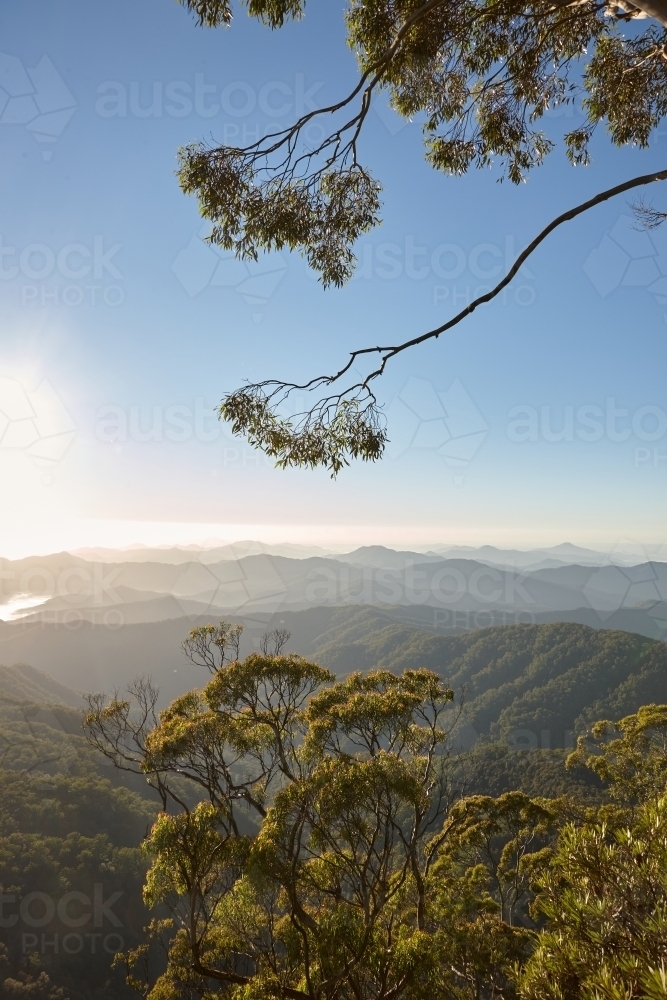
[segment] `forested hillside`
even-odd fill
[[[159,802],[143,776],[117,770],[88,744],[82,732],[84,696],[25,663],[0,668],[0,884],[5,894],[0,969],[0,995],[8,1000],[116,999],[129,994],[120,971],[111,969],[112,954],[140,942],[148,914],[140,897],[147,861],[138,848],[155,819]],[[305,654],[338,676],[382,668],[396,675],[423,667],[434,671],[454,692],[455,701],[442,718],[453,728],[449,744],[457,762],[452,777],[464,794],[499,795],[517,791],[534,796],[567,797],[589,806],[602,801],[603,785],[590,768],[564,768],[576,734],[600,717],[618,718],[636,711],[642,704],[667,700],[667,645],[633,633],[595,629],[579,624],[510,625],[445,636],[418,628],[373,608],[323,611],[299,637]],[[189,687],[202,686],[207,673],[189,664]],[[178,797],[194,804],[198,793],[181,788]],[[245,819],[241,827],[251,834],[257,827]]]
[[[121,689],[139,675],[150,675],[160,689],[162,706],[205,680],[205,673],[186,661],[180,644],[191,627],[220,619],[212,611],[205,617],[175,619],[109,628],[78,621],[75,628],[19,622],[0,623],[0,657],[5,664],[27,663],[44,672],[61,684],[79,691]],[[224,616],[245,626],[241,647],[242,656],[258,648],[263,633],[277,627],[286,629],[292,634],[287,649],[316,658],[340,674],[370,667],[377,663],[391,664],[426,662],[447,664],[479,636],[491,632],[500,635],[506,624],[501,616],[495,627],[444,629],[432,610],[424,607],[398,608],[357,607],[317,607],[297,612]],[[594,631],[647,635],[630,623],[613,624],[618,616],[602,621],[591,611],[587,620],[565,623],[557,621],[537,622],[532,627],[570,627],[583,633]],[[36,700],[61,700],[54,693]],[[570,729],[578,712],[569,721]],[[602,688],[596,698],[607,692]],[[24,697],[32,697],[25,688]]]
[[[641,704],[667,698],[667,644],[628,632],[593,629],[579,624],[513,625],[477,630],[453,636],[441,636],[389,621],[371,609],[359,609],[356,616],[348,616],[341,625],[335,617],[328,631],[319,636],[309,654],[338,674],[381,667],[397,672],[422,666],[437,671],[465,701],[465,717],[476,733],[507,738],[516,730],[531,730],[540,745],[562,747],[572,742],[572,734],[593,719],[610,712],[615,718],[636,710]]]
[[[147,915],[140,896],[146,865],[139,846],[153,822],[158,807],[144,780],[134,778],[129,782],[89,747],[80,730],[83,716],[81,696],[27,665],[0,669],[0,883],[3,895],[0,953],[0,996],[14,1000],[48,1000],[132,997],[120,970],[111,970],[113,954],[139,941]]]
[[[320,609],[281,616],[280,625],[293,633],[286,648],[311,658],[339,675],[381,667],[396,671],[424,667],[437,671],[465,701],[466,720],[478,735],[506,737],[515,729],[532,730],[540,746],[564,747],[589,720],[608,714],[618,717],[650,701],[660,701],[667,696],[667,644],[638,634],[617,630],[595,629],[577,623],[523,624],[472,630],[448,636],[400,620],[383,610],[359,607],[340,609]],[[205,681],[207,672],[187,662],[179,645],[193,623],[180,621],[152,625],[151,645],[130,660],[123,642],[110,646],[108,668],[61,670],[66,647],[53,646],[54,670],[60,675],[58,685],[50,676],[27,667],[0,668],[0,690],[10,695],[44,703],[82,704],[81,694],[64,685],[75,679],[79,692],[123,687],[139,674],[151,675],[161,691],[161,704]],[[268,615],[266,621],[252,620],[241,642],[244,654],[257,647],[260,628],[271,628],[276,621]]]

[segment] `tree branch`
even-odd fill
[[[387,361],[402,351],[434,338],[454,327],[474,311],[479,306],[492,300],[511,282],[527,259],[554,230],[564,223],[573,219],[594,207],[616,196],[634,188],[667,179],[667,169],[634,178],[598,194],[592,198],[560,215],[545,227],[516,259],[514,263],[503,279],[490,291],[478,297],[453,318],[435,329],[396,346],[364,348],[353,352],[347,365],[327,381],[332,383],[342,376],[361,355],[369,353],[386,352],[382,360],[382,366],[368,376],[359,384],[365,387],[368,382],[381,374]]]
[[[334,476],[353,458],[374,461],[381,457],[387,438],[380,409],[371,387],[373,382],[383,374],[389,361],[401,353],[439,336],[457,326],[480,306],[493,300],[514,278],[524,263],[555,229],[614,197],[636,188],[667,179],[667,168],[638,176],[599,193],[581,204],[563,213],[550,222],[519,255],[505,276],[489,291],[479,296],[452,318],[434,329],[398,344],[360,348],[351,353],[347,362],[335,373],[316,377],[302,384],[270,380],[248,385],[227,395],[220,404],[218,416],[231,422],[233,434],[247,436],[250,443],[277,460],[277,466],[325,466]],[[320,399],[294,423],[278,414],[280,408],[293,391],[314,391],[336,385],[363,356],[381,355],[377,367],[357,382]]]

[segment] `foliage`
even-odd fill
[[[538,883],[539,893],[533,911],[546,920],[546,927],[519,978],[519,994],[525,1000],[546,1000],[576,995],[584,1000],[618,1000],[622,997],[662,998],[666,995],[665,961],[667,938],[667,800],[663,795],[641,802],[631,824],[586,823],[580,827],[570,824],[562,830],[555,852]]]
[[[326,286],[344,284],[355,272],[354,242],[381,221],[380,184],[362,160],[362,139],[368,111],[383,90],[395,111],[423,127],[426,160],[436,169],[457,177],[474,168],[499,167],[499,176],[518,184],[556,145],[542,123],[547,111],[579,101],[586,118],[563,137],[567,157],[573,165],[589,164],[591,136],[602,124],[614,145],[648,147],[650,135],[667,112],[666,0],[530,0],[349,0],[345,8],[348,42],[359,64],[359,80],[348,94],[243,148],[196,142],[180,150],[178,174],[183,192],[197,197],[201,214],[212,223],[209,240],[243,259],[256,260],[260,252],[287,249],[301,252]],[[601,193],[552,220],[522,253],[499,283],[442,325],[422,334],[389,345],[378,338],[373,346],[356,349],[338,370],[299,384],[270,378],[227,393],[219,406],[219,416],[281,466],[325,467],[334,476],[354,458],[376,462],[383,452],[388,435],[372,385],[396,355],[450,329],[506,286],[525,259],[556,227],[623,191],[667,178],[665,169],[632,179]],[[247,13],[274,29],[305,14],[305,0],[245,0]],[[229,0],[180,0],[204,25],[231,24]],[[295,390],[319,393],[314,403],[293,419],[284,416],[284,404]],[[327,123],[322,140],[311,146],[304,136],[315,118]],[[661,223],[667,215],[650,207],[637,213],[649,226]],[[653,19],[643,31],[631,23],[636,17]],[[373,367],[360,375],[357,364],[371,360]]]
[[[495,798],[510,791],[520,791],[533,798],[561,799],[565,797],[582,804],[600,804],[605,798],[604,786],[597,776],[584,766],[572,765],[566,770],[566,761],[569,755],[568,751],[561,749],[530,748],[518,749],[504,741],[482,739],[470,752],[467,761],[466,788],[469,794],[481,794]]]
[[[313,661],[283,651],[289,634],[279,630],[264,638],[260,651],[239,660],[240,629],[224,623],[194,628],[183,647],[191,660],[211,673],[205,688],[182,695],[160,713],[150,684],[135,684],[133,698],[92,699],[86,722],[89,740],[130,777],[151,782],[162,798],[163,811],[91,769],[86,756],[59,758],[74,774],[43,761],[40,768],[0,771],[3,835],[0,845],[0,885],[17,902],[35,891],[58,900],[71,892],[113,900],[127,950],[117,965],[126,965],[127,982],[154,1000],[277,997],[293,1000],[664,1000],[667,941],[667,705],[648,704],[616,722],[599,721],[581,737],[564,770],[564,751],[518,751],[486,740],[470,754],[454,754],[456,728],[463,720],[446,675],[467,676],[482,696],[485,675],[495,676],[496,692],[518,685],[519,700],[541,682],[545,701],[559,702],[553,678],[564,677],[563,697],[592,697],[606,675],[612,698],[635,677],[655,684],[663,646],[638,636],[567,626],[513,626],[443,639],[408,633],[376,636],[368,654],[376,668],[339,678]],[[124,1000],[124,988],[105,954],[77,959],[23,948],[10,927],[0,951],[0,1000]],[[21,746],[16,765],[33,760],[13,702],[4,717],[7,745]],[[48,710],[28,710],[38,754],[48,743]],[[432,666],[450,649],[439,671],[414,665],[420,655]],[[144,905],[156,911],[143,936],[142,881]],[[47,928],[50,937],[72,930],[55,922]],[[474,794],[486,781],[495,794]],[[354,640],[359,626],[351,622],[346,638]]]
[[[214,223],[211,240],[243,257],[256,257],[258,249],[300,248],[326,284],[340,284],[351,276],[354,259],[350,249],[357,236],[378,222],[378,185],[358,160],[358,139],[372,100],[381,88],[388,91],[394,110],[408,118],[420,117],[425,136],[427,161],[449,174],[464,174],[471,166],[484,167],[499,158],[509,179],[518,184],[532,167],[539,165],[555,143],[538,127],[547,109],[582,98],[587,120],[564,138],[572,163],[587,163],[589,138],[600,123],[605,123],[613,143],[644,146],[667,109],[667,72],[663,55],[665,14],[649,3],[651,16],[663,19],[642,32],[618,30],[634,12],[594,2],[561,3],[473,0],[415,2],[411,0],[350,0],[346,12],[348,43],[359,61],[360,81],[349,96],[244,149],[196,144],[181,151],[180,179],[185,191],[198,196],[202,213]],[[304,14],[304,4],[298,0],[254,0],[246,5],[249,13],[274,29]],[[208,26],[231,22],[231,10],[217,0],[182,0]],[[313,150],[302,146],[301,131],[317,115],[333,119],[332,132]],[[350,106],[359,108],[350,118]]]
[[[245,434],[250,444],[261,449],[270,457],[275,458],[277,467],[322,466],[336,476],[350,459],[359,458],[374,461],[381,457],[387,437],[385,429],[376,413],[356,399],[331,400],[325,407],[306,414],[304,420],[283,419],[276,412],[272,393],[267,393],[261,385],[242,389],[228,395],[218,409],[219,416],[231,423],[232,434]]]
[[[339,680],[315,663],[282,651],[286,635],[276,632],[261,652],[238,660],[239,632],[223,623],[194,629],[183,647],[193,661],[209,668],[212,678],[202,690],[187,693],[161,712],[137,751],[137,724],[123,701],[93,702],[86,722],[93,742],[124,767],[133,762],[156,783],[170,809],[161,813],[144,845],[151,862],[144,889],[146,904],[168,908],[172,917],[151,923],[149,937],[166,945],[167,966],[158,978],[139,972],[151,952],[148,940],[125,956],[130,981],[152,1000],[225,995],[236,998],[411,998],[507,998],[657,996],[663,942],[667,800],[662,798],[667,770],[667,706],[649,706],[617,724],[621,739],[597,744],[597,756],[583,739],[568,765],[589,770],[599,792],[583,802],[564,796],[548,799],[513,789],[497,797],[465,794],[468,778],[481,761],[451,755],[452,728],[458,721],[451,688],[431,669],[372,670]],[[200,800],[191,808],[171,782],[184,780],[198,789]],[[256,833],[239,821],[247,809],[257,815]],[[624,640],[608,633],[601,665],[609,669],[610,642]],[[591,656],[582,640],[566,657]],[[636,655],[652,643],[629,637]],[[608,723],[595,727],[591,738],[600,740]],[[611,798],[600,801],[605,785]]]
[[[539,625],[522,624],[476,629],[452,635],[437,634],[390,621],[378,609],[359,608],[353,616],[347,612],[333,618],[330,629],[319,638],[314,650],[319,661],[327,664],[336,673],[380,667],[396,672],[422,665],[437,672],[458,693],[465,692],[464,718],[477,735],[493,738],[505,745],[522,729],[533,738],[534,746],[564,748],[576,732],[581,732],[605,712],[624,714],[635,711],[644,703],[660,699],[667,677],[667,645],[636,634],[564,622]]]
[[[585,765],[609,785],[610,803],[582,813],[563,825],[552,853],[534,865],[536,897],[531,910],[542,926],[530,958],[516,973],[518,993],[525,1000],[546,1000],[572,995],[587,1000],[618,1000],[622,998],[663,998],[665,994],[665,960],[667,944],[667,800],[664,789],[667,776],[667,706],[652,704],[617,722],[602,721],[594,725],[589,736],[581,737],[576,751],[569,757],[568,766]]]
[[[152,999],[221,991],[240,996],[344,996],[413,997],[442,987],[441,949],[449,946],[437,931],[437,912],[442,906],[442,872],[453,862],[441,853],[450,828],[442,826],[460,792],[447,750],[448,734],[441,721],[451,718],[452,691],[430,670],[373,671],[339,680],[316,664],[275,650],[227,662],[229,625],[194,629],[184,647],[193,660],[208,665],[213,677],[203,690],[185,695],[160,714],[157,725],[145,735],[143,756],[135,761],[162,789],[166,802],[179,803],[170,783],[175,774],[201,789],[200,804],[159,818],[146,845],[153,858],[145,889],[147,903],[168,905],[174,920],[167,969],[149,989]],[[136,734],[124,704],[117,700],[106,706],[93,703],[87,722],[93,740],[115,760],[127,761],[122,748],[125,740],[135,754]],[[261,822],[258,834],[250,839],[239,827],[240,810],[252,809]],[[142,948],[127,957],[131,969],[145,958]],[[500,930],[497,949],[516,955]],[[467,908],[477,906],[471,884]],[[444,978],[455,990],[458,974]],[[498,839],[520,836],[507,830]],[[481,908],[489,911],[486,890]]]
[[[667,784],[667,706],[653,704],[641,707],[637,713],[626,717],[615,723],[605,720],[597,722],[589,733],[579,736],[577,750],[568,758],[568,767],[583,764],[611,785],[611,793],[614,799],[626,805],[646,802],[652,797],[661,795]]]

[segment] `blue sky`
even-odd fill
[[[206,249],[196,203],[182,194],[174,175],[178,145],[202,138],[242,142],[299,111],[339,98],[355,78],[355,63],[345,44],[341,4],[312,4],[305,20],[273,34],[240,12],[230,30],[204,31],[173,0],[121,0],[103,5],[74,0],[25,0],[0,11],[0,408],[1,548],[3,555],[82,544],[253,537],[328,545],[464,543],[528,546],[570,541],[610,550],[622,540],[659,544],[666,540],[664,501],[667,485],[667,394],[664,377],[667,329],[667,233],[648,238],[627,224],[628,204],[619,198],[561,229],[537,253],[506,295],[441,339],[395,359],[378,389],[389,419],[390,449],[381,464],[352,466],[333,483],[324,471],[278,471],[218,425],[210,414],[225,390],[266,377],[304,378],[332,370],[354,346],[405,339],[442,322],[474,294],[554,215],[612,184],[665,163],[667,127],[646,150],[613,150],[602,133],[595,139],[591,168],[570,168],[560,147],[521,187],[498,183],[491,170],[448,179],[425,165],[419,125],[404,123],[384,107],[370,117],[361,152],[383,184],[383,226],[361,239],[359,272],[344,289],[324,291],[297,254],[270,257],[251,270]],[[546,126],[556,138],[577,119],[551,115]],[[667,203],[658,185],[655,204]]]

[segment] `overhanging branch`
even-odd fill
[[[490,291],[478,297],[451,319],[433,330],[395,346],[382,346],[360,349],[352,353],[348,362],[335,376],[319,380],[328,384],[335,382],[347,372],[357,358],[365,354],[374,353],[383,353],[381,365],[358,385],[365,387],[375,378],[382,374],[387,361],[407,349],[437,337],[457,325],[478,307],[492,300],[505,288],[509,285],[527,259],[552,232],[565,222],[570,221],[594,207],[626,191],[658,181],[667,179],[667,169],[634,178],[600,193],[592,198],[560,215],[546,226],[521,253],[503,279]]]
[[[398,344],[360,348],[352,352],[346,364],[333,374],[321,375],[301,384],[270,380],[248,385],[227,395],[219,406],[219,416],[232,424],[232,434],[247,436],[250,443],[275,459],[279,467],[297,466],[326,467],[334,477],[353,458],[374,461],[382,456],[388,435],[371,384],[383,374],[389,361],[403,352],[437,337],[458,325],[480,306],[493,300],[509,285],[524,263],[550,234],[561,225],[578,217],[596,206],[630,190],[667,179],[667,168],[636,177],[603,191],[552,220],[519,255],[505,276],[489,291],[479,296],[452,318],[434,329]],[[325,390],[335,386],[336,391],[319,398],[311,408],[292,419],[283,418],[278,411],[292,392]],[[338,384],[359,360],[368,355],[380,355],[378,366],[359,381],[339,388]]]

